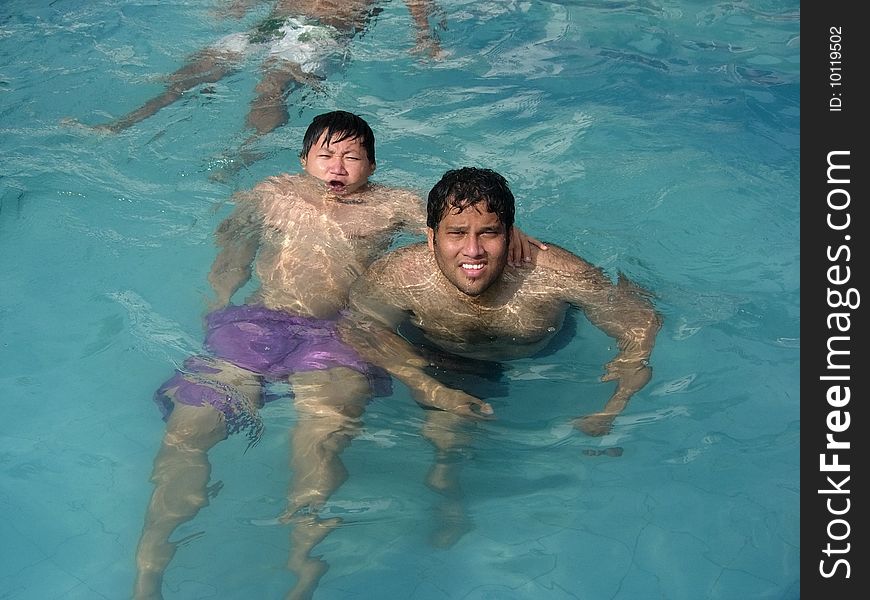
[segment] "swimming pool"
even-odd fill
[[[101,135],[61,122],[68,116],[90,124],[117,117],[153,95],[186,55],[241,25],[213,15],[214,2],[10,2],[0,9],[2,68],[0,256],[4,292],[0,312],[0,386],[5,408],[0,434],[0,497],[6,518],[0,524],[0,595],[9,598],[127,598],[132,588],[135,549],[151,487],[148,477],[164,428],[150,397],[176,364],[200,348],[213,229],[229,209],[229,194],[275,172],[297,170],[300,139],[313,115],[336,107],[360,113],[372,124],[378,139],[378,181],[426,192],[446,169],[469,164],[493,168],[506,175],[518,200],[518,223],[531,234],[563,245],[615,276],[620,270],[654,293],[665,322],[652,357],[654,375],[603,439],[572,432],[567,419],[602,405],[611,387],[596,381],[613,352],[611,340],[581,320],[576,336],[556,354],[507,366],[508,394],[492,399],[500,419],[478,426],[462,472],[463,500],[474,527],[446,551],[430,545],[437,496],[423,483],[433,453],[419,432],[423,416],[404,388],[369,407],[364,432],[342,455],[351,476],[326,509],[345,520],[316,550],[330,565],[315,598],[621,598],[798,598],[800,589],[799,460],[800,422],[799,3],[443,1],[445,59],[433,64],[407,53],[414,41],[403,3],[387,3],[368,32],[352,42],[350,62],[315,93],[291,96],[291,122],[259,142],[266,157],[230,179],[212,178],[245,135],[241,126],[257,80],[256,63],[117,135]],[[252,449],[237,435],[210,452],[220,494],[173,538],[183,541],[165,579],[166,598],[283,597],[294,581],[287,569],[288,528],[277,523],[289,482],[287,431],[296,417],[287,405],[269,405],[262,442]],[[589,452],[619,446],[619,458]]]

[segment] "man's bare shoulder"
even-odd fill
[[[534,282],[547,281],[547,288],[557,294],[567,294],[569,298],[579,299],[578,294],[582,295],[610,290],[614,284],[612,279],[599,267],[571,252],[554,244],[547,242],[548,247],[547,251],[538,251],[533,260],[534,266],[527,281]],[[525,272],[522,268],[518,271]]]
[[[392,250],[373,263],[369,269],[373,277],[382,278],[386,277],[397,283],[403,282],[409,278],[418,279],[423,272],[421,268],[432,263],[431,253],[426,243],[415,243]]]
[[[428,262],[434,263],[427,245],[421,243],[401,247],[391,251],[374,262],[363,275],[358,278],[353,285],[350,293],[351,305],[358,308],[367,307],[367,312],[383,313],[386,304],[394,308],[405,309],[413,305],[414,290],[425,284],[427,269],[430,274],[433,267]]]
[[[547,242],[548,249],[544,251],[534,248],[535,254],[533,259],[535,268],[539,268],[569,272],[584,273],[590,271],[599,271],[601,270],[577,255],[557,245]]]

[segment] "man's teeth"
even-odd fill
[[[463,264],[461,265],[463,269],[474,270],[478,270],[482,269],[484,265],[482,264]]]

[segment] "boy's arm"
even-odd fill
[[[511,266],[518,267],[528,267],[532,259],[532,246],[536,246],[539,250],[547,250],[548,246],[544,243],[528,235],[516,226],[512,226],[509,244],[508,262]]]
[[[617,341],[618,353],[606,366],[601,381],[617,381],[617,387],[601,411],[575,419],[574,425],[589,435],[598,436],[608,433],[616,416],[623,411],[631,397],[649,382],[652,372],[648,362],[663,320],[650,301],[651,294],[633,283],[620,273],[616,285],[597,268],[572,255],[574,259],[569,276],[573,284],[570,301],[583,310],[590,322]]]
[[[339,325],[343,339],[357,350],[364,359],[382,368],[401,381],[409,388],[415,401],[422,406],[448,411],[459,415],[481,419],[489,418],[493,411],[488,403],[460,391],[445,386],[424,371],[428,362],[415,348],[397,333],[397,327],[407,319],[408,310],[402,309],[401,290],[395,280],[379,277],[380,271],[377,265],[355,281],[350,293],[349,308]]]
[[[215,232],[215,242],[220,250],[214,260],[208,278],[215,293],[215,298],[208,307],[213,310],[227,305],[235,292],[248,282],[252,273],[252,267],[259,245],[259,219],[255,218],[252,207],[248,201],[241,197],[235,210],[218,227]]]

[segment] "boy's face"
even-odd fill
[[[474,206],[467,207],[461,212],[454,208],[450,208],[435,230],[428,228],[429,249],[433,252],[437,264],[444,275],[457,289],[469,296],[478,296],[499,280],[507,264],[508,254],[508,241],[505,228],[495,213],[482,211],[478,208],[486,205],[482,203]]]
[[[305,172],[326,183],[328,188],[337,196],[346,196],[355,192],[367,184],[368,179],[375,169],[375,165],[370,162],[368,155],[359,138],[345,139],[339,142],[328,143],[325,132],[317,142],[313,144],[307,156],[300,160]]]

